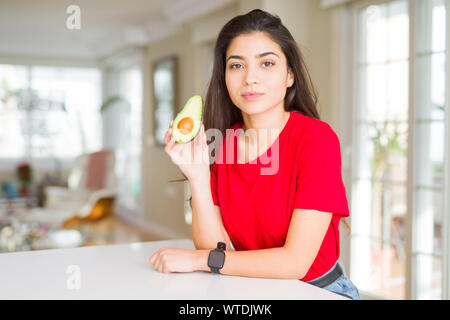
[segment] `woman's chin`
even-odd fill
[[[243,104],[242,102],[239,108],[242,112],[248,115],[254,115],[263,113],[269,110],[270,108],[264,105],[262,105],[257,103],[249,102],[251,103],[245,102]]]

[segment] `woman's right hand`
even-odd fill
[[[166,133],[164,139],[166,145],[164,151],[170,156],[172,161],[176,164],[191,183],[195,179],[202,178],[209,175],[209,154],[206,136],[203,123],[195,138],[189,142],[185,143],[178,143],[173,139],[172,132],[172,128],[173,120],[172,120]]]

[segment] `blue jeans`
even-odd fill
[[[351,280],[346,277],[344,267],[342,263],[338,262],[344,272],[344,274],[342,275],[333,282],[327,286],[322,288],[337,294],[339,294],[354,300],[359,300],[361,299],[357,288],[351,281]],[[333,270],[334,266],[333,267],[333,268],[325,274],[317,279],[319,279],[326,276],[332,270]]]

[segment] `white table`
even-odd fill
[[[200,300],[267,300],[335,299],[345,299],[347,298],[294,279],[265,279],[220,275],[204,272],[166,274],[157,272],[149,262],[149,257],[161,247],[166,246],[190,249],[194,249],[192,240],[183,239],[177,240],[86,247],[67,249],[57,249],[7,253],[0,254],[0,299],[158,299],[171,300],[175,299]]]

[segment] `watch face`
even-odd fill
[[[208,266],[213,267],[221,268],[223,266],[225,255],[223,252],[215,251],[211,251],[209,257],[208,262]]]

